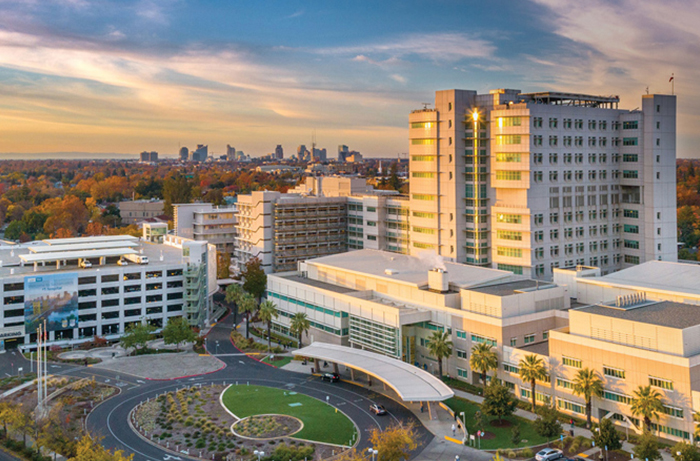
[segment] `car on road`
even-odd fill
[[[371,404],[369,408],[370,412],[371,412],[377,415],[385,415],[388,413],[387,412],[384,406],[379,404]]]
[[[321,380],[326,381],[328,381],[332,383],[334,382],[338,382],[340,379],[339,374],[335,373],[325,373],[321,375]]]
[[[553,461],[558,459],[563,458],[563,454],[561,450],[549,448],[545,448],[537,453],[535,457],[536,461]]]

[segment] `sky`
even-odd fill
[[[392,157],[408,151],[408,113],[434,100],[435,90],[457,88],[485,92],[497,88],[514,88],[526,91],[558,91],[621,96],[620,108],[637,109],[648,86],[650,93],[671,93],[670,75],[674,74],[678,101],[678,158],[700,157],[700,43],[700,2],[689,0],[577,0],[509,0],[353,1],[121,0],[0,0],[0,152],[22,159],[20,154],[46,152],[128,153],[156,150],[162,155],[176,155],[179,146],[209,145],[209,153],[224,154],[227,143],[255,157],[271,152],[280,143],[289,157],[300,143],[310,146],[314,132],[317,144],[334,156],[340,143],[371,157]]]

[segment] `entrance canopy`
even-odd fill
[[[454,392],[439,379],[427,372],[408,363],[373,352],[344,346],[319,342],[315,342],[309,346],[292,352],[296,355],[341,364],[353,369],[358,370],[384,382],[394,390],[403,401],[442,401],[454,396]]]

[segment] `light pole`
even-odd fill
[[[217,341],[219,340],[215,341],[216,347],[216,355],[218,355],[218,353],[219,341]]]
[[[464,440],[465,438],[465,441],[468,436],[468,432],[466,427],[466,423],[465,412],[460,412],[459,414],[462,418],[462,423],[465,435]]]
[[[263,451],[261,451],[255,450],[254,453],[258,458],[258,461],[260,461],[263,456],[265,456],[265,452]]]
[[[368,448],[367,452],[372,455],[372,461],[375,461],[376,458],[375,458],[379,451],[372,448]]]

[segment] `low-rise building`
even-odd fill
[[[164,214],[164,201],[160,200],[134,200],[130,201],[122,201],[117,204],[120,211],[120,215],[122,219],[122,224],[127,225],[137,224],[149,218],[154,218]]]
[[[147,322],[160,330],[173,317],[186,317],[192,325],[203,327],[211,315],[211,297],[216,290],[216,254],[211,244],[165,235],[162,244],[151,243],[128,235],[45,240],[0,248],[0,297],[1,303],[0,334],[5,349],[21,347],[26,350],[35,347],[38,327],[45,324],[50,345],[69,345],[92,340],[95,335],[116,340],[132,323]]]
[[[237,207],[233,205],[217,207],[210,203],[195,203],[193,204],[174,204],[174,227],[175,235],[197,241],[206,241],[214,245],[217,251],[232,255],[234,251],[234,247]]]

